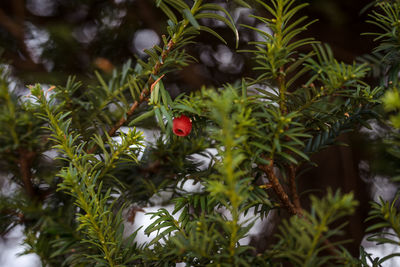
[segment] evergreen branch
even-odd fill
[[[231,86],[226,86],[222,92],[221,95],[212,91],[203,91],[203,95],[206,96],[204,105],[209,108],[210,116],[217,124],[221,131],[215,138],[220,142],[218,151],[222,158],[220,163],[217,167],[219,175],[216,175],[217,181],[210,181],[206,189],[211,192],[211,195],[223,195],[230,201],[226,206],[232,215],[232,219],[227,225],[229,240],[229,244],[227,248],[229,252],[229,260],[233,265],[235,256],[238,252],[236,247],[240,237],[241,225],[239,224],[240,206],[247,198],[245,182],[242,184],[244,172],[238,168],[244,159],[243,149],[240,144],[244,142],[247,138],[249,129],[253,126],[254,120],[251,119],[251,110],[248,106],[246,95],[238,96],[235,88]],[[221,183],[222,180],[224,185],[218,187],[217,183]],[[223,99],[222,103],[220,99]]]
[[[148,97],[152,90],[149,91],[146,87],[145,88],[140,95],[139,99],[133,103],[129,110],[127,112],[108,132],[108,134],[110,137],[115,135],[116,131],[124,124],[125,124],[129,117],[132,116],[135,111],[140,104]],[[166,49],[164,49],[161,55],[161,59],[157,62],[153,69],[149,78],[146,84],[152,88],[154,87],[154,86],[159,80],[155,81],[152,75],[157,76],[159,72],[162,65],[166,58],[174,47],[176,45],[175,44],[172,38],[168,43]]]
[[[170,33],[170,39],[167,45],[163,49],[159,58],[154,66],[148,79],[139,97],[139,99],[134,102],[126,113],[108,132],[109,136],[114,136],[116,132],[133,114],[137,108],[149,95],[152,91],[154,87],[157,83],[162,77],[162,76],[156,80],[154,80],[154,76],[157,76],[166,59],[175,46],[181,39],[185,34],[189,34],[191,30],[185,31],[190,22],[196,29],[200,27],[192,14],[197,12],[201,9],[201,5],[202,1],[200,0],[195,2],[191,10],[189,8],[184,2],[174,1],[169,2],[174,8],[183,13],[184,18],[175,33]],[[235,30],[234,26],[228,21],[226,23]],[[162,4],[162,1],[157,1],[157,5]],[[94,152],[95,148],[91,148],[90,152]],[[178,48],[183,44],[178,44]],[[183,41],[184,44],[187,41]],[[150,87],[150,90],[147,89]]]
[[[96,164],[96,169],[101,169],[99,176],[100,177],[104,176],[110,170],[115,167],[115,162],[119,159],[125,154],[128,158],[124,161],[132,161],[136,163],[138,162],[136,155],[127,152],[132,150],[131,146],[134,144],[138,147],[134,149],[139,149],[142,145],[141,141],[143,140],[141,132],[137,132],[134,127],[133,130],[129,129],[128,133],[120,133],[121,140],[120,144],[116,145],[111,138],[107,134],[107,140],[106,144],[108,145],[110,151],[105,150],[105,144],[102,139],[101,136],[97,135],[93,138],[99,147],[103,148],[103,156],[102,154],[103,161],[97,165]]]
[[[2,71],[0,68],[0,101],[4,103],[5,108],[3,111],[3,115],[6,117],[1,119],[0,123],[4,123],[4,128],[6,128],[7,135],[10,135],[13,146],[12,150],[18,155],[18,159],[13,159],[15,164],[16,162],[19,166],[19,170],[25,190],[30,198],[33,199],[35,196],[35,191],[31,180],[32,178],[32,174],[31,170],[32,166],[32,161],[36,154],[36,153],[25,148],[24,149],[21,143],[21,137],[19,133],[17,128],[18,116],[19,107],[9,90],[7,81],[2,76]],[[0,132],[2,132],[1,128]]]
[[[396,245],[400,245],[400,214],[397,209],[395,205],[399,197],[398,193],[392,202],[384,201],[381,197],[378,202],[372,202],[372,209],[369,213],[368,221],[371,220],[376,219],[379,221],[371,226],[365,231],[370,232],[376,232],[367,238],[370,241],[374,241],[380,244],[390,243]],[[393,230],[394,234],[386,230],[389,228]],[[380,230],[380,233],[375,231]]]
[[[123,126],[126,122],[134,113],[141,103],[146,100],[155,85],[164,75],[163,75],[158,79],[154,81],[153,75],[158,75],[159,71],[165,60],[174,47],[175,44],[172,38],[168,43],[166,49],[164,49],[161,55],[161,59],[156,63],[146,84],[140,95],[138,100],[134,101],[134,102],[126,113],[120,119],[108,132],[108,136],[112,137],[115,135],[119,128]],[[98,146],[94,145],[89,149],[87,151],[88,155],[94,153]],[[148,87],[152,88],[149,90],[146,88]]]
[[[118,129],[126,123],[130,116],[132,116],[140,104],[146,100],[149,95],[154,87],[164,75],[163,75],[155,81],[153,77],[159,74],[160,70],[168,56],[175,47],[177,41],[180,41],[181,37],[185,34],[184,29],[189,25],[189,19],[185,18],[181,25],[175,33],[171,34],[170,38],[171,38],[162,51],[160,57],[154,57],[157,59],[156,63],[152,69],[151,74],[148,79],[144,86],[144,88],[141,92],[138,100],[134,101],[129,109],[112,128],[107,132],[110,137],[114,136]],[[87,151],[87,152],[91,154],[98,148],[94,146]],[[199,1],[191,8],[196,10],[201,1]],[[147,89],[150,87],[150,90]]]
[[[90,239],[86,240],[84,239],[81,241],[93,244],[99,248],[104,253],[104,257],[111,267],[117,266],[116,257],[112,255],[115,251],[116,240],[114,239],[115,234],[112,223],[110,216],[110,212],[105,205],[109,197],[110,191],[104,196],[96,194],[94,187],[97,177],[90,177],[86,176],[86,173],[78,173],[75,168],[70,166],[70,167],[60,173],[60,176],[64,178],[65,182],[59,188],[75,196],[76,198],[76,205],[81,208],[86,214],[78,214],[78,219],[80,223],[78,230],[84,228]],[[78,176],[80,176],[83,183],[78,182]],[[101,189],[101,184],[99,190]],[[107,230],[112,232],[107,232]]]
[[[323,87],[321,87],[321,92],[313,96],[312,98],[305,102],[302,106],[298,107],[297,106],[297,110],[300,114],[303,110],[309,109],[308,108],[317,102],[323,97],[325,96],[324,94]],[[310,85],[310,87],[313,89],[310,91],[316,91],[315,86],[312,82]]]
[[[148,80],[143,85],[138,99],[134,101],[128,110],[124,114],[108,131],[108,135],[111,137],[115,135],[119,128],[123,126],[127,122],[137,109],[141,103],[145,101],[152,92],[155,86],[165,74],[165,73],[155,81],[155,79],[160,73],[162,66],[167,67],[171,64],[170,60],[166,60],[174,49],[180,49],[182,46],[187,45],[194,36],[201,28],[196,19],[202,16],[210,16],[215,19],[222,21],[232,29],[235,34],[237,34],[237,30],[230,15],[222,8],[217,5],[209,4],[202,5],[202,0],[195,0],[191,9],[182,1],[165,1],[157,0],[156,5],[162,9],[173,22],[168,28],[170,39],[167,44],[167,39],[163,35],[163,40],[165,45],[162,50],[160,47],[156,46],[154,50],[146,50],[145,52],[150,56],[148,64],[142,61],[140,63],[147,68],[150,73]],[[199,14],[199,11],[204,11],[206,10],[217,10],[222,11],[228,16],[229,20],[216,14],[203,12]],[[167,3],[182,15],[182,19],[179,23],[176,18],[176,17],[166,4]],[[91,154],[98,148],[94,145],[86,151]],[[156,115],[161,112],[155,110]],[[152,104],[152,99],[151,97],[149,104]],[[158,57],[158,52],[162,53]],[[165,128],[160,125],[161,129]],[[181,57],[185,57],[182,53]],[[152,63],[155,66],[151,67]]]
[[[59,185],[58,190],[61,190],[75,198],[75,204],[85,213],[77,212],[77,217],[79,224],[77,230],[83,230],[86,236],[82,238],[81,242],[92,244],[102,254],[98,255],[90,255],[83,253],[80,255],[97,262],[102,262],[111,266],[118,266],[118,264],[124,257],[119,242],[122,242],[122,236],[119,229],[122,220],[121,213],[122,207],[116,216],[112,211],[115,201],[109,204],[112,188],[109,188],[105,194],[101,194],[102,188],[102,181],[98,185],[97,182],[103,173],[95,168],[98,164],[91,164],[94,159],[93,155],[85,153],[83,149],[85,142],[81,142],[77,144],[79,140],[79,136],[70,131],[71,119],[65,119],[70,113],[55,113],[56,108],[49,103],[54,104],[54,97],[50,95],[50,103],[46,100],[46,96],[38,85],[30,89],[32,93],[44,111],[44,114],[38,115],[49,123],[48,127],[52,132],[52,139],[57,143],[54,147],[59,149],[66,155],[70,165],[61,169],[58,176],[64,179]],[[126,148],[134,144],[126,142],[132,140],[137,141],[140,136],[133,132],[128,134],[126,140],[122,141],[122,147]],[[117,159],[118,155],[116,152],[106,163],[105,170]],[[118,148],[117,152],[122,153]]]

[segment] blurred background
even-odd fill
[[[166,16],[148,0],[1,0],[0,5],[0,45],[3,50],[2,60],[13,67],[13,73],[23,83],[27,84],[36,82],[58,84],[63,84],[69,75],[76,75],[79,79],[90,81],[94,69],[100,69],[108,74],[115,66],[119,66],[127,60],[144,57],[143,49],[160,42],[161,35],[166,33]],[[331,45],[340,59],[350,62],[357,56],[370,52],[373,44],[370,38],[359,36],[363,32],[369,31],[369,25],[365,23],[366,15],[359,12],[367,5],[367,1],[313,0],[304,12],[312,19],[318,18],[318,23],[313,24],[307,34]],[[240,75],[248,75],[252,66],[243,55],[234,53],[234,37],[226,26],[218,22],[208,20],[203,22],[217,28],[218,32],[228,41],[228,46],[223,45],[219,40],[206,33],[202,33],[197,39],[197,43],[189,48],[190,52],[200,59],[198,63],[185,69],[178,77],[180,88],[196,89],[202,84],[234,81]],[[250,10],[238,7],[231,1],[218,1],[230,10],[237,24],[242,23],[251,24],[255,23],[254,19],[248,17]],[[250,40],[258,39],[253,33],[241,28],[240,48],[244,48]]]
[[[161,35],[166,33],[166,16],[149,0],[0,0],[0,63],[11,71],[12,89],[20,95],[27,94],[26,85],[37,83],[48,85],[64,85],[69,75],[73,75],[86,84],[96,83],[94,71],[98,70],[106,77],[128,60],[145,59],[146,55],[143,50],[161,42]],[[343,141],[352,144],[348,147],[332,148],[316,155],[314,160],[318,163],[318,167],[304,175],[299,182],[300,192],[311,188],[324,190],[329,186],[335,189],[340,188],[346,192],[353,191],[361,204],[353,217],[348,230],[355,242],[349,246],[353,254],[357,254],[360,242],[364,237],[364,220],[368,212],[368,201],[380,194],[389,199],[394,192],[386,189],[393,188],[385,175],[391,174],[376,162],[376,153],[381,134],[379,125],[372,123],[376,127],[372,130],[364,129],[359,133],[342,136]],[[187,49],[198,61],[176,74],[166,77],[165,83],[172,96],[198,89],[203,85],[220,85],[226,82],[233,82],[243,76],[252,76],[252,59],[245,54],[235,52],[235,41],[230,29],[223,24],[210,20],[205,20],[201,22],[209,25],[228,41],[228,45],[222,44],[218,39],[204,32]],[[367,12],[361,13],[369,2],[364,0],[309,0],[310,5],[303,11],[310,19],[318,19],[305,34],[330,45],[337,58],[348,63],[371,51],[375,45],[371,37],[361,36],[364,32],[377,31],[367,22]],[[240,36],[239,49],[247,49],[249,41],[256,40],[261,37],[238,25],[242,23],[265,29],[264,25],[257,25],[255,20],[248,17],[252,10],[236,6],[232,0],[213,1],[219,3],[229,10],[239,28]],[[16,246],[21,240],[21,228],[0,238],[0,266],[27,266],[15,258],[14,254],[23,250]],[[36,257],[29,255],[28,261],[35,265]],[[8,193],[13,189],[3,187],[2,192]],[[307,194],[303,194],[302,199],[308,199]]]

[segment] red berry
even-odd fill
[[[188,136],[191,131],[192,127],[192,123],[189,117],[188,117],[184,115],[179,116],[181,117],[174,118],[173,123],[173,131],[175,135],[180,136]]]

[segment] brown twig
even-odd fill
[[[31,168],[32,162],[35,155],[35,152],[26,150],[20,147],[19,152],[19,157],[18,162],[20,169],[21,175],[25,190],[31,199],[35,198],[35,192],[31,179],[32,179],[32,175]]]
[[[298,210],[296,208],[290,200],[287,194],[280,183],[273,170],[273,160],[270,160],[270,164],[268,165],[261,165],[260,167],[268,176],[268,177],[270,184],[277,195],[281,202],[291,215],[295,215],[298,214]]]
[[[289,165],[289,184],[290,192],[293,203],[295,207],[298,211],[298,213],[302,214],[302,209],[300,201],[297,190],[296,181],[295,182],[296,174],[296,167],[293,165]]]
[[[269,165],[264,165],[260,166],[260,169],[267,173],[270,183],[266,184],[266,188],[272,187],[279,198],[281,202],[289,212],[292,215],[296,215],[304,218],[307,222],[311,223],[311,221],[305,217],[303,217],[303,212],[298,196],[297,192],[294,177],[295,179],[295,167],[291,165],[289,168],[290,174],[290,184],[292,197],[295,204],[291,202],[287,194],[280,183],[278,179],[273,171],[273,162],[271,159]],[[327,247],[329,253],[334,256],[339,256],[339,253],[335,249],[332,244],[327,238],[323,242]],[[291,183],[294,182],[294,184]]]

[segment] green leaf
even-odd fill
[[[310,160],[308,156],[304,153],[296,148],[295,147],[283,144],[282,143],[282,147],[284,147],[292,151],[307,161],[309,161]]]
[[[252,8],[248,3],[243,0],[234,0],[235,2],[244,7],[248,8]]]
[[[200,115],[194,108],[187,106],[183,104],[174,104],[174,109],[179,110],[181,110],[189,112],[195,114]]]
[[[278,154],[287,160],[296,165],[298,164],[298,161],[290,155],[284,152],[279,152]]]
[[[236,40],[236,48],[238,47],[239,41],[239,35],[235,25],[230,21],[226,18],[220,15],[213,13],[198,13],[200,14],[196,14],[195,17],[197,19],[206,18],[215,19],[223,22],[234,32]]]
[[[177,18],[174,13],[167,5],[162,2],[161,2],[159,6],[161,9],[174,24],[178,24],[178,22]]]
[[[200,30],[207,32],[213,35],[223,42],[225,44],[227,44],[227,42],[216,32],[210,28],[206,26],[200,26]]]
[[[181,10],[188,9],[189,9],[189,6],[182,0],[163,0],[172,6],[179,11]]]
[[[168,91],[165,88],[163,84],[164,83],[160,83],[160,89],[162,102],[165,108],[168,110],[170,105],[172,105],[172,101]]]
[[[134,119],[129,123],[129,126],[133,126],[138,123],[144,120],[154,116],[155,114],[155,110],[153,109],[149,111],[148,111],[144,113],[143,113]]]
[[[171,129],[172,129],[173,125],[172,117],[171,116],[169,112],[168,114],[168,112],[164,106],[161,106],[160,108],[162,113],[167,119],[168,124]]]
[[[184,16],[187,18],[194,28],[195,27],[196,29],[200,29],[200,26],[195,18],[189,9],[184,9],[183,12]]]
[[[163,132],[165,132],[166,128],[165,130],[165,127],[162,115],[161,116],[160,108],[155,108],[154,110],[155,112],[155,116],[156,114],[158,124]]]
[[[165,237],[167,235],[171,233],[171,232],[177,230],[171,227],[161,233],[158,234],[148,245],[150,246],[156,243],[161,239]]]
[[[109,91],[109,88],[102,77],[101,76],[98,71],[95,71],[95,74],[98,79],[100,83],[103,87],[105,91]]]

